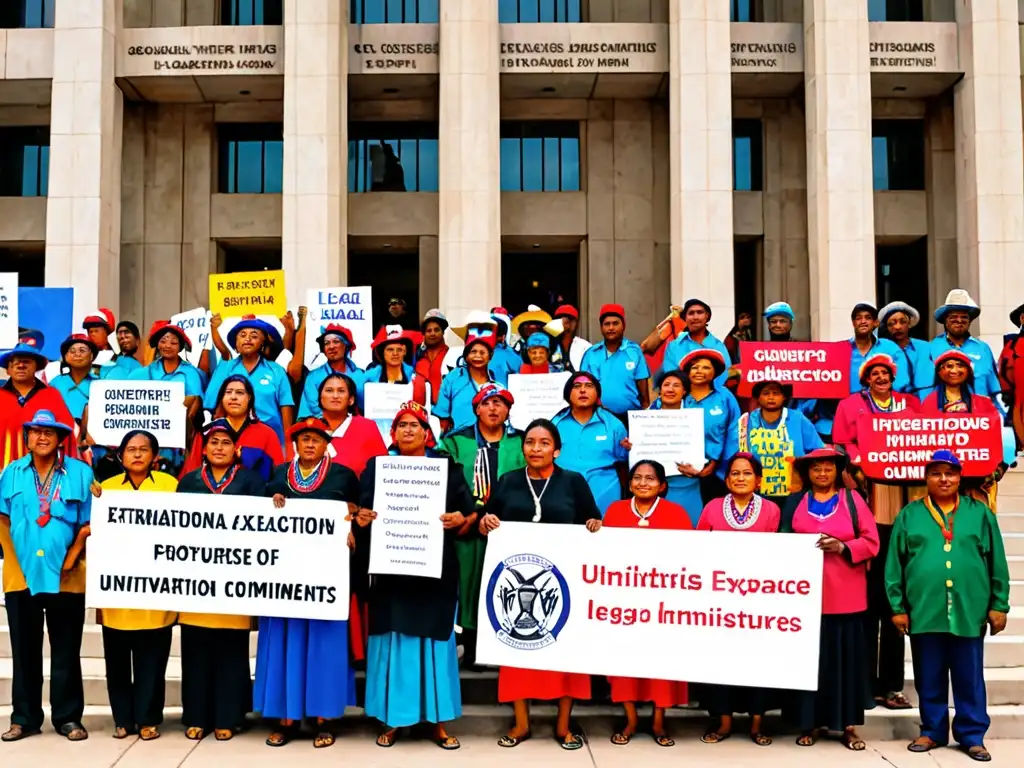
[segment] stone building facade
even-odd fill
[[[797,334],[827,339],[849,335],[849,309],[856,300],[908,300],[926,313],[954,286],[967,287],[984,308],[978,331],[994,343],[1024,289],[1024,142],[1022,138],[1021,6],[1013,0],[33,0],[11,0],[0,34],[0,263],[0,271],[18,271],[23,284],[74,285],[77,314],[101,304],[141,324],[206,304],[209,273],[283,267],[293,306],[312,288],[370,283],[378,300],[399,294],[417,314],[439,305],[456,321],[472,308],[578,301],[585,331],[594,336],[598,306],[611,300],[625,305],[634,338],[664,316],[669,304],[697,294],[713,304],[716,333],[726,333],[736,311],[787,299],[798,312]]]

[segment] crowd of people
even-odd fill
[[[114,738],[159,738],[173,625],[181,626],[182,702],[186,738],[230,740],[253,711],[272,723],[268,746],[283,747],[311,721],[317,749],[334,744],[336,723],[353,704],[384,724],[376,744],[391,748],[403,727],[430,722],[437,745],[449,751],[460,746],[448,728],[462,713],[459,667],[474,665],[482,571],[488,535],[505,522],[684,530],[815,534],[824,559],[819,686],[812,692],[611,677],[607,695],[625,709],[612,743],[625,746],[639,731],[637,704],[653,704],[652,737],[669,748],[665,709],[698,702],[713,719],[702,740],[712,745],[732,736],[734,714],[749,713],[752,743],[769,746],[763,715],[779,707],[807,747],[832,730],[851,751],[866,748],[856,729],[873,706],[904,710],[904,635],[910,636],[922,731],[908,749],[923,753],[949,742],[947,690],[952,683],[954,741],[976,761],[991,759],[983,744],[988,722],[983,674],[983,636],[1005,628],[1010,578],[995,510],[997,485],[1024,437],[1024,304],[1010,315],[1014,329],[998,359],[969,329],[981,310],[965,291],[955,289],[933,316],[941,330],[929,341],[912,336],[922,317],[906,303],[852,307],[850,395],[841,401],[796,400],[788,383],[762,380],[748,398],[737,398],[742,342],[753,338],[749,312],[722,340],[710,332],[711,306],[697,298],[677,307],[639,343],[626,339],[626,309],[611,303],[599,308],[601,341],[592,345],[579,337],[576,308],[474,311],[457,327],[435,308],[412,328],[397,299],[372,343],[373,363],[364,369],[353,362],[354,334],[341,324],[309,329],[304,307],[282,318],[283,334],[267,321],[246,316],[221,337],[221,317],[211,318],[212,347],[193,365],[183,358],[192,342],[184,330],[163,320],[151,326],[144,348],[138,327],[100,309],[61,344],[60,374],[44,382],[46,359],[28,338],[0,356],[8,380],[0,387],[0,543],[4,558],[3,585],[13,653],[13,712],[5,743],[41,732],[44,623],[49,627],[51,720],[56,730],[72,741],[87,739],[80,651],[85,617],[85,572],[92,500],[108,490],[266,496],[280,509],[294,499],[327,499],[348,505],[352,611],[347,622],[112,609],[99,610]],[[987,477],[964,477],[957,454],[938,450],[927,465],[924,484],[878,482],[865,477],[857,437],[862,414],[899,412],[1000,414],[1017,437],[997,470]],[[377,458],[391,455],[448,458],[441,578],[368,575]],[[89,385],[101,378],[183,382],[189,448],[163,448],[152,433],[133,429],[116,446],[98,445],[89,431]],[[591,676],[501,667],[497,699],[513,704],[514,722],[498,743],[512,749],[531,736],[529,700],[557,701],[556,741],[567,751],[584,745],[570,718],[574,702],[592,699]],[[703,410],[704,462],[669,465],[641,457],[630,466],[629,412],[686,408]],[[510,425],[509,375],[566,373],[563,409],[518,431]],[[386,436],[361,413],[367,383],[412,385]],[[763,312],[768,342],[790,342],[795,312],[781,301]],[[323,364],[305,366],[306,333],[315,333]],[[249,672],[249,632],[259,626],[255,682]],[[365,668],[366,695],[356,700],[355,669]],[[276,361],[284,349],[294,353],[284,367]]]

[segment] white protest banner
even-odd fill
[[[510,413],[510,422],[515,429],[524,430],[532,420],[539,418],[550,418],[568,405],[562,396],[565,383],[570,376],[570,372],[543,374],[510,374],[508,378],[508,390],[515,400]]]
[[[170,318],[169,322],[183,330],[190,339],[192,346],[191,352],[182,352],[183,356],[190,364],[198,366],[203,352],[212,348],[212,341],[209,322],[210,313],[204,307],[199,307],[192,310],[174,315]]]
[[[18,273],[0,273],[0,349],[11,349],[17,345],[19,338],[19,278]]]
[[[370,574],[389,574],[441,578],[444,530],[440,516],[446,512],[448,458],[436,458],[384,456],[375,458],[374,510],[378,515],[372,524],[369,569]]]
[[[146,430],[156,437],[161,448],[186,448],[185,434],[186,418],[184,384],[179,381],[94,380],[90,388],[88,431],[97,444],[103,446],[118,446],[125,434],[136,429]]]
[[[189,612],[347,621],[350,601],[347,505],[327,500],[288,499],[284,508],[276,510],[270,498],[180,493],[106,491],[93,502],[88,554],[86,605],[96,608],[131,608]]]
[[[700,471],[706,463],[704,440],[704,410],[699,408],[665,410],[629,411],[629,438],[632,444],[629,459],[630,466],[642,459],[656,460],[663,465],[668,475],[680,475],[677,464],[689,464]]]
[[[404,403],[413,399],[413,383],[403,384],[393,384],[381,382],[365,382],[364,387],[364,417],[371,419],[387,420],[389,426],[400,406]]]
[[[305,362],[311,368],[325,362],[316,340],[321,334],[323,329],[330,324],[340,324],[351,331],[356,348],[352,355],[353,362],[363,369],[372,362],[371,345],[373,339],[372,288],[368,286],[315,289],[307,291],[307,324]]]
[[[727,534],[712,532],[606,528],[591,534],[584,526],[504,523],[488,537],[482,580],[477,643],[477,663],[529,669],[802,690],[817,690],[823,553],[815,547],[817,536],[757,533]]]

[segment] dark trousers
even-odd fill
[[[43,632],[44,620],[48,631],[51,655],[50,668],[50,691],[51,721],[56,729],[68,723],[81,723],[84,709],[84,694],[80,656],[85,613],[85,594],[64,593],[31,595],[27,590],[5,593],[5,599],[12,649],[13,674],[11,723],[20,725],[28,731],[42,727],[44,719],[42,704],[43,672]]]
[[[878,553],[872,561],[868,574],[868,609],[865,613],[865,633],[868,668],[873,697],[886,697],[889,693],[902,691],[905,685],[904,672],[905,640],[892,622],[892,613],[885,589],[884,571],[891,538],[892,526],[879,524],[878,529],[880,544]]]
[[[235,730],[243,725],[246,715],[252,708],[252,683],[249,664],[249,630],[218,629],[181,625],[182,689],[183,723],[186,728],[198,727],[204,730]]]
[[[156,726],[162,724],[165,695],[165,678],[172,638],[172,628],[129,630],[119,630],[104,626],[102,631],[108,695],[115,725],[132,731],[137,727]]]
[[[953,738],[965,748],[982,745],[990,722],[987,710],[986,691],[983,672],[984,637],[961,637],[946,633],[924,633],[911,636],[911,643],[915,686],[918,693],[922,735],[941,745],[947,744],[949,739],[949,689],[951,685],[955,712],[952,725]]]

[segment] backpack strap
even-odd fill
[[[846,487],[845,491],[847,504],[852,523],[854,538],[860,538],[860,530],[859,517],[856,505],[855,504],[854,494],[852,490]]]

